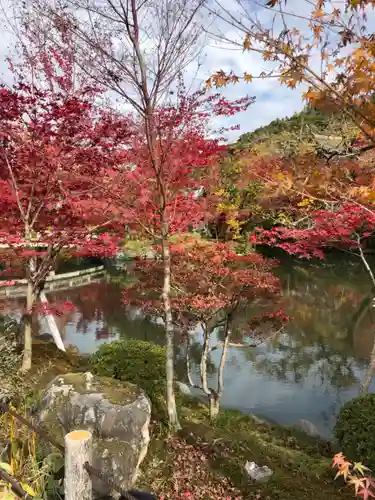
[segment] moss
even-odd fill
[[[22,396],[26,399],[29,406],[32,406],[34,401],[39,399],[46,387],[56,376],[72,372],[84,372],[89,370],[88,358],[72,353],[60,351],[53,343],[34,340],[33,345],[33,354],[32,367],[22,388]]]
[[[208,425],[208,411],[204,405],[191,401],[184,401],[180,410],[182,429],[178,438],[188,445],[193,445],[204,451],[206,457],[205,466],[209,468],[212,481],[225,477],[229,478],[233,487],[240,491],[243,498],[257,498],[277,500],[299,500],[303,498],[314,499],[353,498],[353,491],[345,487],[341,481],[335,481],[331,466],[333,453],[330,443],[316,438],[312,438],[294,429],[260,424],[250,416],[231,410],[222,410],[214,426]],[[173,450],[166,449],[165,436],[161,433],[155,433],[155,428],[146,464],[142,467],[144,473],[139,483],[144,489],[153,490],[160,494],[165,492],[165,484],[174,469],[176,463],[181,463],[182,458],[177,456]],[[259,465],[267,465],[275,472],[267,484],[256,484],[249,481],[244,469],[245,461],[254,461]],[[163,484],[163,491],[157,489],[159,484]]]
[[[368,394],[363,396],[355,398],[347,402],[341,409],[335,425],[334,433],[341,446],[341,450],[350,461],[361,461],[373,471],[375,467],[375,394]]]
[[[97,377],[96,380],[100,382],[95,385],[95,389],[101,393],[113,404],[123,404],[132,402],[140,392],[136,385],[126,382],[120,382],[112,378],[106,377]],[[81,394],[86,394],[91,392],[93,390],[87,387],[87,381],[85,375],[82,373],[68,373],[70,374],[65,374],[61,377],[67,385],[72,385],[75,391]]]
[[[165,348],[149,342],[130,339],[126,339],[108,344],[102,345],[95,354],[91,357],[90,361],[93,372],[102,376],[112,377],[119,380],[133,383],[145,391],[151,400],[154,415],[160,417],[165,417],[165,411],[164,396],[166,387],[165,364]]]
[[[132,450],[131,444],[124,441],[119,442],[116,438],[111,440],[107,440],[103,441],[99,440],[95,442],[95,449],[99,455],[103,457],[106,453],[107,450],[110,455],[117,456],[115,455],[124,456],[129,455],[131,456],[135,454],[131,452]]]

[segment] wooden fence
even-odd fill
[[[85,285],[91,283],[100,281],[105,273],[105,269],[103,265],[90,268],[71,272],[47,276],[44,288],[44,292],[49,292],[68,289]],[[26,296],[27,290],[27,279],[16,279],[14,285],[8,286],[4,286],[0,288],[0,298],[17,298]]]

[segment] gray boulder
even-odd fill
[[[268,481],[273,474],[273,471],[267,466],[258,466],[255,462],[251,462],[247,461],[244,466],[245,470],[249,477],[251,479],[256,482],[263,483]]]
[[[302,431],[306,434],[312,437],[316,437],[320,436],[320,434],[317,428],[313,423],[308,420],[302,419],[301,419],[293,426],[297,429]]]
[[[151,404],[149,399],[142,391],[132,384],[120,382],[110,378],[94,376],[90,373],[72,373],[56,377],[48,386],[41,400],[37,406],[37,420],[45,425],[51,434],[62,443],[65,434],[75,430],[89,430],[93,435],[93,467],[105,473],[121,485],[124,489],[128,489],[135,483],[141,463],[145,457],[150,439],[149,432],[149,426],[151,415]],[[93,488],[97,495],[104,496],[113,494],[108,486],[99,479],[93,478]]]

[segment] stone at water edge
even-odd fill
[[[65,434],[74,430],[89,430],[93,435],[93,467],[107,474],[125,489],[129,489],[134,485],[139,471],[139,467],[146,455],[150,439],[149,432],[149,426],[151,415],[151,404],[149,399],[142,391],[132,384],[120,382],[110,378],[94,376],[90,373],[71,373],[56,377],[47,387],[43,396],[37,406],[37,420],[43,423],[54,437],[62,442]],[[93,489],[98,496],[105,496],[114,494],[106,484],[97,478],[93,478]]]
[[[250,478],[251,479],[257,482],[267,482],[272,475],[273,475],[273,471],[267,466],[258,466],[255,462],[251,462],[247,461],[244,467],[246,472]]]
[[[312,437],[316,437],[320,436],[320,433],[317,428],[313,423],[308,420],[304,419],[300,419],[293,427],[304,432],[306,434]]]

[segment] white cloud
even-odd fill
[[[281,85],[276,77],[266,79],[254,79],[251,84],[240,82],[234,85],[229,85],[220,91],[229,99],[235,99],[247,95],[254,96],[257,101],[246,111],[224,120],[220,119],[216,120],[215,127],[239,124],[241,130],[228,132],[227,136],[229,141],[234,141],[240,135],[268,123],[274,119],[289,116],[303,108],[303,103],[301,99],[301,87],[293,90]],[[240,49],[232,50],[225,45],[211,43],[204,52],[205,56],[204,62],[197,76],[197,85],[203,83],[210,75],[219,70],[227,72],[231,71],[240,75],[246,72],[253,75],[258,75],[264,71],[269,71],[270,67],[264,62],[260,54],[255,52],[244,52]]]

